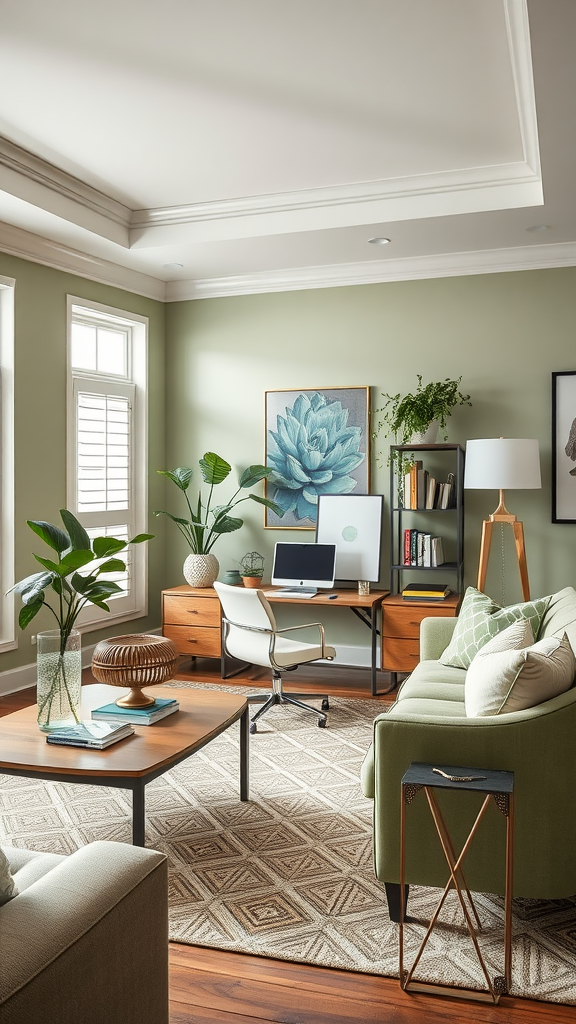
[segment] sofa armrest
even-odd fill
[[[576,866],[573,855],[576,844],[576,815],[573,810],[573,780],[576,774],[576,689],[526,711],[485,718],[403,713],[401,701],[392,712],[375,720],[373,753],[367,757],[365,795],[374,795],[374,850],[376,875],[381,881],[399,882],[401,778],[411,762],[512,771],[515,777],[516,818],[515,839],[515,895],[531,898],[564,898],[576,892]],[[425,799],[417,798],[407,815],[409,857],[406,880],[425,885],[445,885],[446,867]],[[477,891],[503,892],[503,829],[496,807],[491,807],[492,820],[479,832],[467,858],[469,886]],[[473,814],[475,794],[442,791],[442,809],[459,842],[464,840],[463,822]],[[373,764],[371,778],[368,770],[371,760]]]
[[[457,617],[434,616],[422,619],[420,626],[420,661],[437,660],[446,648],[450,642],[457,623]]]
[[[168,1024],[168,964],[167,861],[163,854],[122,843],[95,842],[72,853],[2,908],[0,915],[0,947],[3,956],[0,977],[0,1022],[8,1024],[41,1018],[65,1024],[102,1024],[121,1024]]]

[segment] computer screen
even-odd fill
[[[290,587],[331,588],[334,584],[336,554],[336,544],[284,542],[277,542],[275,546],[271,584]]]

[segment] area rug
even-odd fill
[[[170,868],[170,940],[388,976],[398,975],[397,926],[389,922],[383,888],[374,878],[372,866],[372,804],[362,796],[359,784],[360,765],[371,741],[373,718],[384,710],[381,703],[370,700],[332,698],[328,729],[318,729],[313,718],[292,708],[276,707],[264,718],[250,744],[250,802],[238,800],[238,726],[232,728],[146,789],[146,843],[168,854]],[[1,777],[0,782],[0,841],[33,849],[67,853],[93,840],[131,841],[131,795],[121,790]],[[512,994],[559,1003],[576,1004],[576,898],[558,902],[514,901]],[[441,929],[434,931],[416,975],[421,979],[469,987],[484,988],[484,980],[455,900],[443,910]],[[502,972],[503,904],[499,898],[478,893],[477,902],[483,926],[481,945],[493,976]],[[439,896],[436,890],[412,887],[409,908],[416,921],[408,927],[407,958],[410,963]]]

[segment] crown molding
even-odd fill
[[[159,301],[165,301],[165,282],[153,277],[124,267],[110,261],[102,260],[38,235],[33,234],[13,225],[3,223],[0,251],[65,272]]]
[[[0,135],[0,168],[2,172],[2,189],[21,199],[111,240],[125,247],[129,245],[129,227],[132,210],[82,181]]]
[[[166,288],[166,301],[170,302],[296,290],[316,289],[447,277],[451,277],[576,266],[576,242],[451,254],[436,254],[430,256],[306,268],[192,281],[168,282]]]

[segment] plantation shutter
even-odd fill
[[[78,513],[99,513],[100,522],[102,513],[132,512],[132,456],[133,440],[132,433],[133,385],[111,384],[104,382],[75,380],[76,432],[76,507]]]

